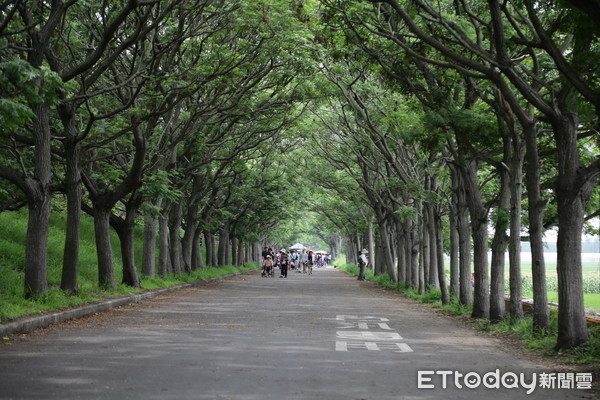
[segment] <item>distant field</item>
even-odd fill
[[[584,293],[584,303],[587,310],[592,310],[597,313],[600,313],[600,294]],[[547,291],[548,301],[554,303],[558,303],[558,292],[554,291]],[[530,292],[524,292],[523,296],[525,297],[532,298],[533,293],[529,291]]]
[[[584,276],[590,274],[600,277],[600,262],[590,261],[584,261],[582,264],[582,271],[584,272]],[[547,261],[546,264],[546,272],[547,276],[553,275],[557,275],[557,263],[554,261]],[[525,261],[521,263],[521,270],[523,275],[531,275],[531,262]],[[508,272],[508,262],[505,270]]]

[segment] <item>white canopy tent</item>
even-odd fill
[[[302,250],[306,249],[306,247],[300,243],[297,243],[290,247],[291,250]]]

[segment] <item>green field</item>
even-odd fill
[[[600,265],[595,262],[583,262],[584,293],[584,302],[586,309],[590,312],[595,312],[600,313]],[[558,303],[556,262],[546,262],[546,272],[548,288],[548,302]],[[530,290],[531,282],[531,262],[522,262],[522,275],[524,282],[523,287],[523,296],[527,298],[532,298],[532,291]],[[341,266],[346,263],[345,257],[336,260],[335,264]],[[505,271],[506,281],[505,287],[508,293],[508,264]],[[449,270],[446,271],[449,280]]]
[[[584,303],[587,310],[591,312],[600,312],[600,268],[596,262],[585,262],[582,267],[584,284]],[[556,264],[555,262],[549,262],[546,266],[546,275],[548,291],[547,293],[549,302],[558,303],[558,286]],[[524,263],[522,267],[523,291],[523,296],[530,298],[533,296],[531,288],[531,265]],[[508,291],[508,281],[506,287]]]

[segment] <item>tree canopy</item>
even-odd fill
[[[139,273],[152,276],[187,272],[209,265],[241,264],[259,259],[262,246],[286,247],[300,240],[355,261],[359,250],[367,246],[376,272],[422,292],[440,287],[444,303],[454,296],[473,308],[473,318],[504,319],[505,250],[509,250],[510,316],[522,318],[519,244],[524,237],[532,246],[536,331],[549,330],[543,246],[544,231],[558,229],[559,325],[558,348],[575,347],[587,341],[582,286],[581,235],[600,214],[598,182],[600,174],[599,6],[593,2],[550,0],[467,1],[387,0],[271,0],[259,2],[236,0],[64,1],[42,2],[23,0],[5,3],[0,22],[0,211],[29,208],[24,290],[29,297],[44,293],[48,286],[46,253],[50,211],[59,204],[64,205],[68,221],[61,289],[77,292],[78,241],[81,211],[94,216],[99,286],[114,288],[114,260],[109,234],[111,227],[120,237],[124,284],[140,286]],[[145,225],[144,260],[135,260],[132,231],[136,225]]]

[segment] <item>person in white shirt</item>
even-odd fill
[[[307,254],[305,250],[302,250],[302,253],[300,254],[300,258],[299,260],[302,267],[302,273],[306,273],[307,272],[308,262],[308,252]]]
[[[365,269],[368,264],[368,259],[366,255],[369,252],[365,249],[363,249],[358,259],[358,265],[360,269],[359,271],[358,280],[363,281],[365,280]]]

